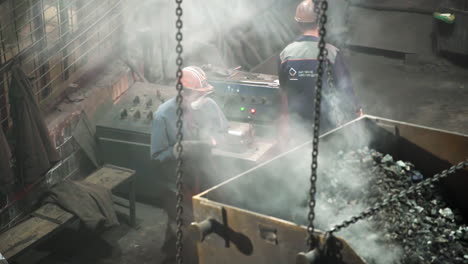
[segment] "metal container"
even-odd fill
[[[288,195],[287,191],[306,192],[308,187],[304,185],[303,190],[293,190],[286,188],[294,172],[309,178],[310,167],[294,168],[301,160],[311,156],[311,142],[307,142],[200,194],[193,198],[195,225],[203,241],[198,243],[199,263],[203,264],[226,263],[295,263],[297,253],[306,251],[306,227],[294,224],[288,207],[276,208],[265,206],[265,200],[275,200],[280,195]],[[364,116],[321,136],[319,162],[328,157],[335,157],[337,152],[341,150],[347,151],[367,146],[383,153],[387,153],[398,159],[410,161],[426,176],[433,175],[468,158],[468,136],[371,116]],[[466,216],[468,212],[466,185],[468,187],[468,170],[454,175],[441,182]],[[348,245],[345,241],[342,241],[342,263],[365,263]],[[272,177],[272,174],[285,175],[281,177]],[[207,218],[213,225],[207,225]]]

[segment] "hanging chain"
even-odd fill
[[[308,218],[309,224],[307,228],[308,236],[307,243],[310,250],[314,249],[317,242],[314,235],[314,225],[315,213],[314,211],[316,203],[315,197],[316,189],[317,172],[318,162],[318,149],[319,141],[320,119],[322,88],[322,78],[324,71],[324,63],[327,57],[328,53],[326,49],[325,40],[326,31],[325,26],[327,20],[326,11],[328,7],[327,0],[314,0],[314,10],[319,18],[319,40],[318,44],[319,50],[318,58],[316,86],[315,89],[314,117],[312,158],[309,195],[310,197]]]
[[[176,24],[177,31],[176,36],[177,45],[176,47],[177,57],[176,61],[177,67],[177,74],[176,72],[177,82],[176,86],[177,94],[176,98],[177,108],[177,121],[176,125],[177,129],[177,158],[176,156],[177,163],[176,174],[177,178],[176,182],[177,192],[176,197],[177,201],[176,210],[176,222],[177,226],[176,239],[176,262],[179,264],[183,264],[183,255],[182,257],[183,245],[182,243],[183,239],[183,198],[183,158],[182,160],[183,148],[182,144],[183,136],[183,111],[182,107],[183,99],[182,91],[183,87],[181,82],[182,74],[182,67],[183,61],[182,56],[183,48],[181,43],[183,38],[182,32],[181,32],[183,25],[181,18],[183,13],[181,6],[183,0],[176,0],[177,7],[176,12],[177,17]]]
[[[447,170],[442,171],[442,172],[437,174],[432,177],[420,182],[401,192],[393,195],[384,200],[384,201],[373,206],[358,215],[351,218],[335,226],[326,233],[332,233],[336,232],[353,224],[360,220],[364,219],[375,214],[386,207],[398,202],[400,200],[417,191],[420,191],[443,178],[462,170],[468,167],[468,160],[459,163],[451,167]]]
[[[331,68],[332,68],[331,63],[329,59],[327,59],[326,62],[327,79],[328,87],[327,87],[330,93],[334,92],[338,92],[335,89],[335,82]]]

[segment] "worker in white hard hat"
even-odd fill
[[[282,113],[280,129],[283,138],[289,138],[289,132],[294,133],[294,122],[311,124],[313,120],[316,78],[317,59],[319,52],[318,42],[319,40],[317,16],[314,10],[314,2],[310,0],[304,0],[297,6],[295,18],[303,34],[297,40],[290,44],[281,52],[279,61],[278,72],[282,96]],[[323,76],[321,132],[329,130],[362,115],[362,111],[354,93],[349,73],[339,49],[329,43],[325,45],[328,52],[327,62],[331,67],[331,72],[335,87],[329,87],[327,82],[328,76],[325,69]]]
[[[207,96],[213,92],[213,88],[207,81],[207,77],[201,68],[193,66],[183,68],[181,81],[183,88],[183,139],[182,143],[184,164],[184,214],[185,224],[189,224],[192,220],[191,211],[191,197],[210,186],[210,181],[216,172],[216,167],[212,159],[211,151],[218,143],[222,142],[228,130],[228,121],[216,102]],[[172,98],[161,105],[153,115],[153,123],[151,137],[151,158],[164,164],[167,170],[163,173],[167,174],[167,186],[164,196],[163,206],[169,217],[166,236],[166,240],[163,250],[168,257],[175,257],[175,236],[169,225],[171,221],[175,221],[176,211],[176,186],[175,171],[177,152],[177,103],[176,98]]]

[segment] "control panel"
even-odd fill
[[[153,113],[165,101],[175,96],[177,92],[174,86],[163,86],[137,82],[126,92],[119,99],[98,121],[96,125],[96,133],[100,154],[100,159],[105,163],[136,170],[137,175],[136,180],[137,198],[149,201],[158,199],[167,181],[172,181],[174,171],[160,163],[151,160],[150,153],[151,134]],[[213,151],[214,156],[221,167],[233,168],[231,174],[223,173],[218,180],[226,179],[247,169],[270,157],[275,145],[275,140],[254,137],[255,135],[250,124],[231,122],[228,134],[228,142],[217,147]],[[238,97],[237,86],[233,85],[229,90],[225,83],[218,83],[217,88],[231,100]],[[261,99],[260,93],[249,93],[250,89],[245,89],[246,96],[250,96]],[[256,104],[246,104],[244,111]],[[244,90],[245,86],[239,86],[239,93]],[[261,108],[257,107],[255,111],[262,112]],[[127,193],[123,189],[116,192]],[[229,116],[235,116],[231,110]],[[269,100],[268,95],[264,96]]]
[[[111,111],[108,111],[104,117],[97,125],[98,136],[114,138],[121,140],[130,140],[136,142],[148,144],[149,140],[148,134],[150,133],[152,124],[153,114],[162,103],[176,95],[176,91],[174,87],[164,86],[137,82],[124,94],[115,103]]]
[[[246,72],[234,70],[222,70],[211,67],[206,69],[209,83],[214,86],[215,92],[213,96],[214,100],[218,103],[229,120],[252,123],[270,123],[274,121],[279,117],[280,103],[279,83],[276,76],[270,75]]]

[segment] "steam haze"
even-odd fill
[[[298,1],[283,1],[271,0],[254,2],[246,0],[233,1],[228,3],[214,0],[204,0],[202,1],[183,1],[182,6],[184,11],[182,16],[183,26],[182,32],[184,36],[182,43],[184,48],[183,57],[185,66],[207,64],[230,67],[243,66],[244,71],[260,63],[279,51],[299,33],[293,17],[295,6]],[[144,56],[141,52],[141,46],[143,42],[137,31],[148,30],[151,38],[150,45],[154,47],[153,51],[152,73],[157,81],[165,78],[174,79],[176,68],[175,38],[176,26],[175,1],[151,0],[140,1],[128,0],[125,3],[129,18],[125,23],[126,44],[129,48],[129,57],[136,61]]]
[[[192,65],[211,64],[229,68],[241,65],[247,71],[274,55],[278,55],[281,50],[297,36],[299,32],[293,18],[295,6],[301,1],[261,1],[237,0],[229,3],[217,0],[183,1],[183,28],[184,66]],[[152,0],[138,1],[125,1],[129,13],[125,31],[129,50],[127,56],[134,62],[139,61],[146,56],[141,51],[145,40],[152,49],[151,73],[156,81],[173,81],[176,72],[175,33],[175,1]],[[269,182],[261,186],[262,190],[258,190],[259,186],[247,186],[233,190],[228,199],[236,200],[257,212],[275,216],[304,225],[308,209],[303,207],[303,202],[308,195],[311,155],[294,160],[285,160],[281,170],[276,169],[269,172]],[[356,168],[341,168],[339,174],[333,176],[322,172],[328,168],[333,168],[336,164],[333,155],[321,155],[319,161],[319,174],[317,186],[316,227],[326,231],[332,226],[364,210],[368,205],[356,203],[352,203],[338,192],[334,194],[334,199],[331,203],[321,192],[332,189],[338,190],[345,189],[348,196],[363,196],[363,190],[370,188],[359,175],[348,171],[356,172]],[[375,228],[367,221],[362,221],[337,234],[345,239],[357,253],[374,263],[385,264],[394,263],[399,255],[400,248],[391,249],[380,243],[379,237],[386,235]],[[346,4],[339,1],[330,1],[328,40],[340,48],[346,42],[346,16],[339,15]],[[310,138],[312,128],[293,116],[295,124],[295,132],[300,139]],[[238,173],[234,167],[223,167],[223,175],[212,181],[218,183]],[[363,131],[359,138],[349,136],[345,141],[352,142],[359,140],[365,147],[372,137]],[[342,125],[345,119],[341,113],[334,111],[331,115],[335,125]],[[342,98],[332,97],[331,103],[332,109],[344,104]],[[265,197],[265,190],[276,190],[281,183],[281,191]],[[150,32],[143,41],[140,32]]]
[[[230,204],[259,213],[290,221],[300,225],[307,226],[309,180],[311,163],[311,155],[288,154],[274,161],[271,167],[267,165],[260,170],[239,182],[239,186],[233,184],[224,198]],[[369,195],[368,189],[372,188],[367,178],[369,174],[365,172],[366,168],[361,167],[362,160],[356,160],[349,162],[338,162],[341,154],[354,149],[348,149],[348,145],[368,146],[373,138],[369,131],[359,129],[355,134],[343,136],[341,144],[335,144],[329,149],[320,149],[319,160],[315,214],[315,227],[320,230],[325,231],[367,209],[370,205],[365,202]],[[336,236],[344,238],[355,251],[369,263],[384,264],[399,263],[402,250],[399,246],[389,244],[382,239],[386,234],[383,230],[377,229],[372,222],[364,220],[350,226],[337,233]],[[302,126],[303,137],[309,137],[310,129],[306,126]],[[307,151],[301,150],[300,154],[309,153],[313,150],[309,147]],[[322,140],[322,145],[331,146]]]

